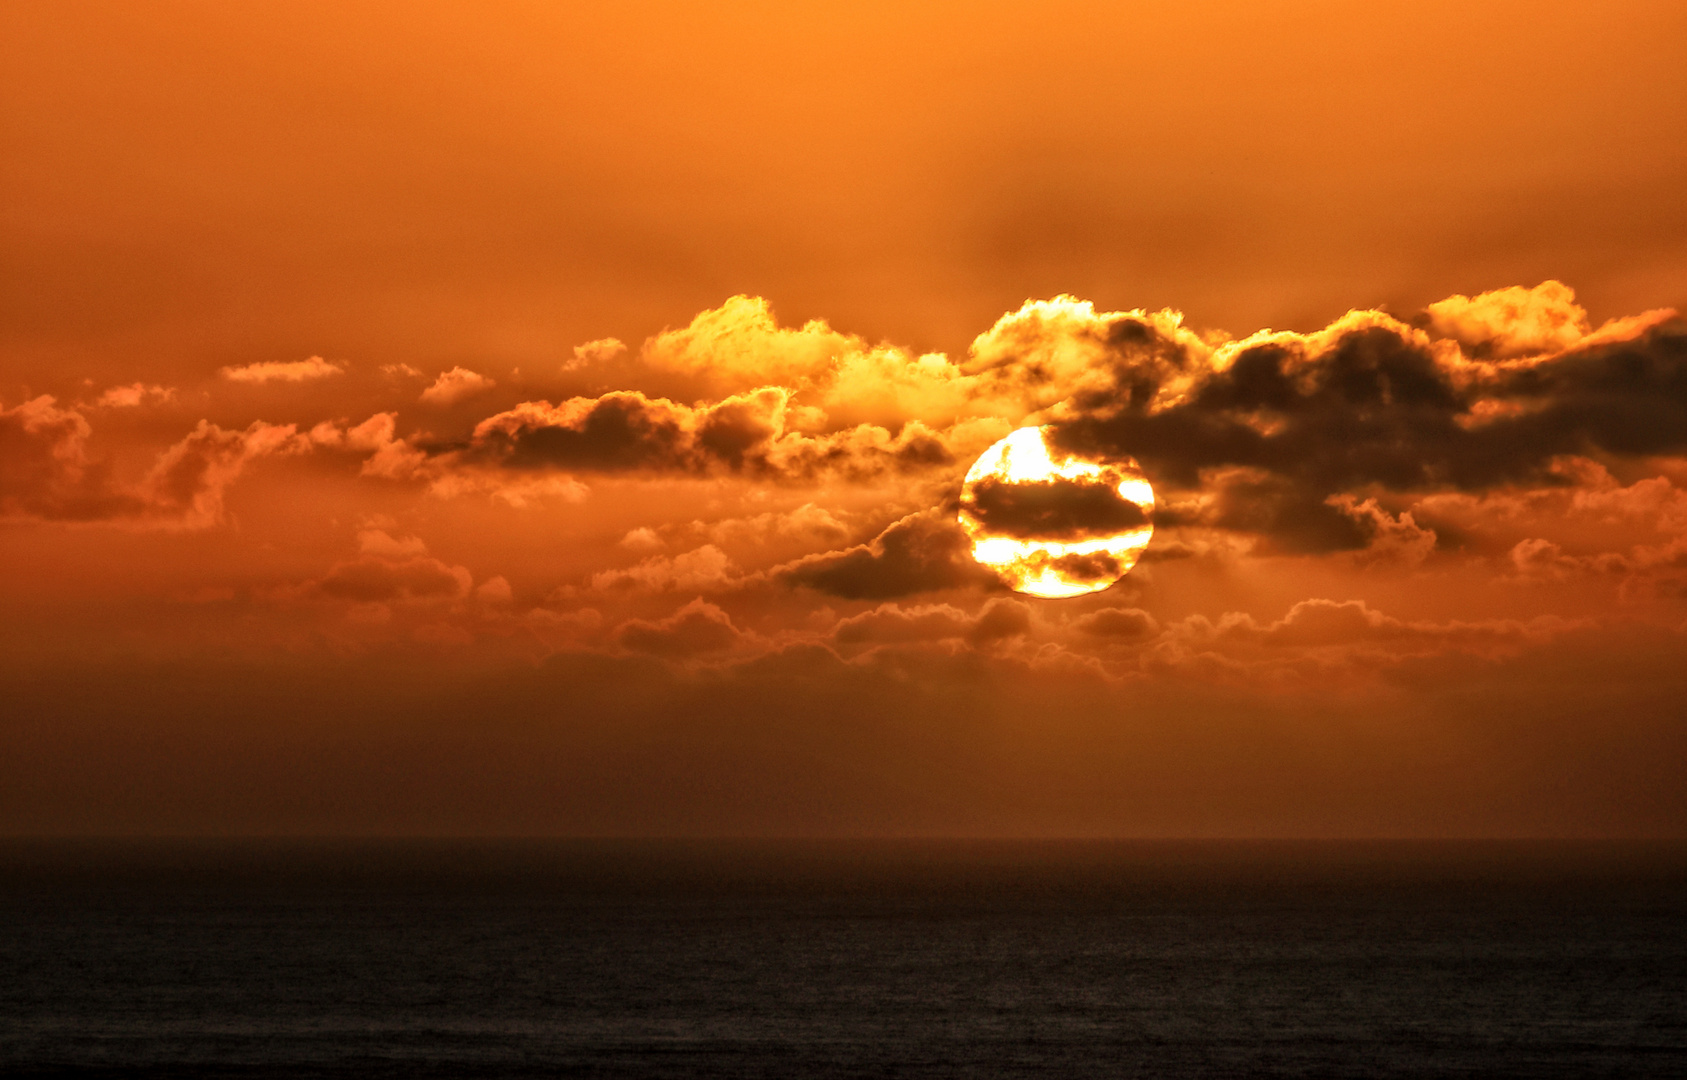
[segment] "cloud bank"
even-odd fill
[[[357,383],[368,420],[202,422],[141,459],[104,446],[95,430],[146,401],[179,410],[196,397],[139,380],[77,407],[43,395],[0,409],[0,511],[8,521],[204,531],[231,524],[228,499],[257,460],[274,458],[297,491],[331,481],[391,503],[415,534],[421,507],[546,516],[573,537],[606,514],[602,539],[570,542],[549,564],[483,565],[390,546],[399,518],[267,593],[386,608],[393,619],[459,620],[455,634],[517,636],[601,620],[597,641],[568,632],[579,646],[728,665],[798,645],[887,656],[901,648],[1019,650],[1028,664],[1075,664],[1114,677],[1212,662],[1227,672],[1261,669],[1271,648],[1318,651],[1310,625],[1401,659],[1435,648],[1532,641],[1509,600],[1473,620],[1396,615],[1350,593],[1418,575],[1471,575],[1512,588],[1604,589],[1621,611],[1667,610],[1687,589],[1687,326],[1669,309],[1594,324],[1560,282],[1451,297],[1410,318],[1357,309],[1312,332],[1262,330],[1243,337],[1189,329],[1176,311],[1105,311],[1071,296],[1029,302],[997,319],[958,360],[868,341],[819,321],[781,327],[768,301],[741,295],[629,350],[613,338],[579,345],[553,378],[621,381],[621,388],[523,398],[527,382],[454,367],[420,394],[432,414],[390,395],[416,392],[389,378]],[[1004,606],[1003,585],[974,561],[958,513],[1000,535],[1086,540],[1142,527],[1148,511],[1095,478],[959,485],[974,456],[1017,425],[1047,424],[1051,447],[1103,459],[1135,458],[1155,489],[1154,536],[1140,566],[1119,587],[1067,612]],[[1215,597],[1227,591],[1201,575],[1278,575],[1273,559],[1319,578],[1321,592],[1286,596],[1276,609],[1173,613],[1144,605],[1166,579]],[[222,383],[326,380],[347,370],[317,359],[221,369]],[[469,602],[477,581],[496,582],[497,608]],[[1066,567],[1110,581],[1119,567]]]

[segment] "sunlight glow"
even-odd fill
[[[1152,538],[1152,522],[1114,534],[1077,540],[1008,536],[993,532],[974,509],[973,491],[981,482],[992,478],[1012,485],[1046,483],[1053,480],[1100,479],[1112,484],[1120,497],[1140,507],[1150,519],[1154,508],[1153,489],[1134,461],[1102,462],[1067,456],[1057,460],[1046,441],[1047,427],[1028,427],[1015,431],[985,450],[965,475],[959,521],[972,540],[972,556],[1017,591],[1042,598],[1074,597],[1110,587],[1131,570]]]

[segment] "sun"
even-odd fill
[[[1133,459],[1092,460],[1051,450],[1047,438],[1050,426],[1021,428],[989,447],[967,471],[961,493],[959,520],[972,542],[972,556],[1017,591],[1044,598],[1074,597],[1108,588],[1130,571],[1151,539],[1154,490]]]

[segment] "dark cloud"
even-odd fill
[[[863,480],[952,464],[955,458],[939,434],[915,421],[894,432],[869,424],[820,434],[789,430],[786,422],[791,390],[768,386],[710,404],[689,406],[635,391],[614,391],[595,398],[575,398],[556,405],[530,401],[480,422],[468,443],[432,447],[437,458],[516,469],[559,469],[575,471],[676,473],[694,475],[739,474],[783,480],[812,480],[827,475]]]
[[[1370,326],[1340,335],[1329,349],[1314,352],[1305,340],[1266,343],[1241,351],[1228,368],[1212,373],[1194,393],[1164,409],[1111,408],[1057,427],[1051,442],[1089,453],[1133,453],[1161,477],[1185,486],[1196,486],[1202,469],[1226,466],[1253,466],[1300,479],[1325,495],[1372,482],[1396,489],[1425,488],[1451,482],[1449,447],[1464,434],[1457,419],[1470,405],[1454,388],[1449,374],[1438,369],[1426,345],[1389,328]]]
[[[970,587],[1001,587],[996,578],[972,559],[969,540],[948,511],[937,510],[911,515],[892,524],[871,542],[842,550],[809,556],[773,570],[771,576],[784,584],[806,587],[847,599],[890,599],[939,589]]]
[[[1571,454],[1633,457],[1687,451],[1687,328],[1678,320],[1647,327],[1626,340],[1600,340],[1542,359],[1511,364],[1456,360],[1410,327],[1373,315],[1321,336],[1282,335],[1241,349],[1227,366],[1206,376],[1176,402],[1153,410],[1121,399],[1056,427],[1050,443],[1082,454],[1135,455],[1158,484],[1206,490],[1212,499],[1200,515],[1203,524],[1263,535],[1281,550],[1314,552],[1363,547],[1370,538],[1365,520],[1331,503],[1333,496],[1366,489],[1400,493],[1480,491],[1514,483],[1559,484],[1565,480],[1550,470],[1555,457]],[[1190,523],[1186,513],[1172,511],[1161,516],[1164,524]]]
[[[780,433],[779,417],[769,398],[765,395],[761,399],[735,400],[707,410],[697,428],[696,448],[734,470],[742,470],[753,453],[773,442]]]
[[[1523,413],[1483,426],[1475,443],[1482,452],[1473,465],[1473,482],[1489,473],[1503,476],[1538,467],[1544,454],[1595,451],[1624,455],[1671,453],[1687,448],[1687,323],[1677,321],[1648,330],[1640,338],[1573,351],[1547,362],[1504,371],[1489,391],[1494,398],[1524,405]]]
[[[1092,552],[1071,552],[1048,559],[1048,565],[1062,580],[1073,584],[1116,581],[1128,569],[1119,558],[1106,551]]]
[[[482,422],[475,432],[475,449],[513,468],[559,467],[612,471],[638,469],[697,470],[703,464],[696,447],[691,411],[664,400],[651,400],[636,392],[614,392],[588,402],[571,402],[559,410],[540,405],[525,405]]]
[[[1058,478],[1045,481],[1013,482],[996,477],[988,477],[970,484],[961,496],[961,510],[975,521],[983,534],[1029,540],[1070,542],[1117,535],[1149,524],[1149,516],[1141,506],[1118,493],[1116,482],[1103,478],[1078,479]]]
[[[1253,534],[1267,538],[1271,549],[1288,553],[1317,553],[1361,549],[1368,545],[1375,531],[1321,496],[1316,487],[1309,490],[1296,484],[1295,479],[1255,469],[1232,469],[1209,476],[1204,487],[1205,499],[1197,505],[1168,507],[1160,518],[1167,525],[1197,525]]]

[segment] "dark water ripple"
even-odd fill
[[[8,1075],[181,1076],[1096,1077],[1271,1076],[1687,1076],[1687,849],[1679,845],[1410,844],[661,843],[535,842],[0,844],[0,1071]]]

